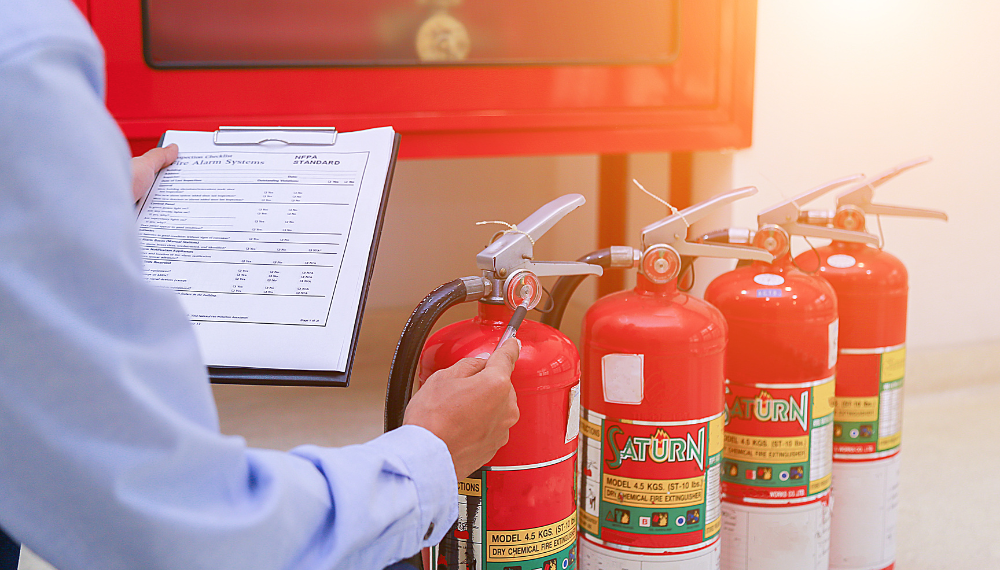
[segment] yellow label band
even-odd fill
[[[696,505],[704,502],[705,493],[704,484],[705,480],[703,476],[685,479],[667,480],[653,480],[635,479],[604,474],[603,479],[603,497],[604,501],[624,506],[641,507],[680,507]]]
[[[879,438],[877,444],[877,449],[881,451],[893,448],[899,446],[901,442],[901,433],[897,432],[896,434],[890,436]]]
[[[482,492],[481,488],[482,484],[481,479],[475,479],[467,478],[458,481],[458,493],[461,495],[467,496],[482,497]]]
[[[839,422],[850,422],[877,421],[879,416],[879,397],[854,398],[840,397],[836,399],[835,420]]]
[[[729,459],[733,459],[751,462],[772,464],[809,461],[809,436],[783,437],[748,436],[729,433],[724,434],[725,442],[725,451],[724,456]]]
[[[584,511],[580,511],[580,527],[595,536],[599,534],[599,526],[597,517],[590,514]]]
[[[576,541],[577,516],[575,512],[567,518],[555,523],[530,529],[503,531],[487,531],[487,562],[510,562],[535,559],[557,553]]]
[[[724,417],[720,415],[717,419],[711,420],[708,424],[709,428],[708,443],[708,456],[711,456],[723,451],[724,445],[723,432],[724,434]]]
[[[706,540],[711,537],[718,533],[721,527],[721,516],[712,521],[706,524],[704,533],[704,537]]]
[[[832,479],[832,474],[829,474],[815,481],[810,481],[808,488],[808,493],[811,495],[822,491],[830,487]]]
[[[881,382],[888,382],[898,380],[903,378],[905,373],[905,348],[894,351],[885,353],[881,356]]]
[[[590,422],[582,418],[580,419],[580,433],[584,436],[599,442],[601,441],[601,429],[599,425]]]
[[[813,387],[812,419],[816,419],[834,413],[836,403],[835,392],[835,380],[830,381]]]

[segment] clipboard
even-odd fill
[[[400,142],[400,133],[394,133],[384,185],[382,189],[371,245],[369,251],[354,325],[349,344],[345,371],[305,370],[207,365],[210,383],[254,385],[348,387],[358,342],[371,279],[375,264]],[[290,146],[336,146],[338,135],[337,129],[326,127],[220,127],[213,135],[214,144],[221,147],[232,146],[249,147],[275,142]],[[160,139],[159,146],[164,144],[165,133]]]

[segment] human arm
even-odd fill
[[[131,172],[126,143],[102,104],[100,49],[68,2],[41,1],[16,5],[0,0],[0,116],[0,360],[0,526],[61,569],[180,569],[379,568],[440,539],[456,517],[457,483],[447,445],[424,428],[408,426],[363,445],[334,449],[306,446],[286,453],[248,448],[241,438],[220,435],[212,396],[191,327],[173,294],[145,283],[130,197]]]

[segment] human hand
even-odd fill
[[[440,370],[431,375],[413,396],[404,413],[403,424],[422,426],[430,431],[446,443],[453,459],[457,478],[462,479],[489,461],[508,440],[509,430],[519,419],[516,396],[510,377],[519,354],[519,346],[516,339],[509,339],[486,360],[481,358],[464,358],[449,368]]]
[[[158,172],[175,161],[178,155],[178,148],[176,144],[171,144],[165,147],[158,147],[152,149],[141,156],[132,158],[131,162],[132,172],[132,191],[136,201],[140,201],[152,185]]]

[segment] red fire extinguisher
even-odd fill
[[[438,570],[503,570],[512,568],[556,570],[575,569],[577,513],[573,486],[577,447],[580,364],[577,349],[565,335],[548,326],[525,319],[517,334],[522,348],[511,378],[517,397],[520,419],[510,430],[509,440],[489,463],[459,482],[459,518],[439,545],[425,553],[425,566]],[[483,277],[468,277],[445,284],[429,295],[414,312],[401,337],[390,375],[386,417],[386,430],[400,426],[419,357],[419,377],[422,383],[434,372],[484,352],[492,352],[518,306],[535,307],[543,297],[539,276],[602,274],[602,267],[576,262],[533,261],[533,245],[553,224],[585,202],[583,195],[570,194],[550,202],[504,234],[476,256]],[[478,299],[478,316],[441,329],[424,342],[435,321],[449,306]]]
[[[897,258],[875,246],[834,240],[830,245],[800,254],[796,259],[800,266],[813,267],[819,261],[819,272],[835,289],[838,299],[840,323],[833,439],[833,483],[835,490],[831,537],[831,568],[842,570],[885,570],[894,567],[898,497],[907,296],[907,270]],[[928,162],[930,158],[922,158],[900,165],[862,182],[839,196],[836,213],[809,211],[804,217],[807,222],[857,231],[865,230],[865,214],[887,215],[947,219],[944,212],[871,203],[875,188],[905,171]]]
[[[833,288],[822,278],[797,269],[790,254],[790,235],[797,235],[875,244],[878,238],[865,233],[799,224],[799,205],[862,177],[854,176],[827,183],[760,213],[752,243],[774,255],[773,263],[756,262],[717,277],[706,289],[704,299],[720,309],[729,325],[730,341],[726,356],[725,445],[722,461],[723,501],[722,541],[724,570],[816,570],[828,568],[834,398],[838,332],[837,300]]]
[[[677,289],[683,257],[702,256],[770,261],[773,256],[758,248],[686,242],[688,225],[731,202],[756,193],[753,187],[729,192],[671,215],[642,229],[640,250],[622,246],[595,252],[581,259],[608,267],[638,267],[636,288],[606,296],[594,302],[585,315],[581,344],[583,364],[579,473],[580,561],[582,569],[655,568],[666,570],[717,570],[720,553],[720,474],[723,443],[723,360],[727,339],[726,324],[718,309]],[[564,306],[582,278],[563,277],[552,290],[555,307],[543,320],[558,327]]]

